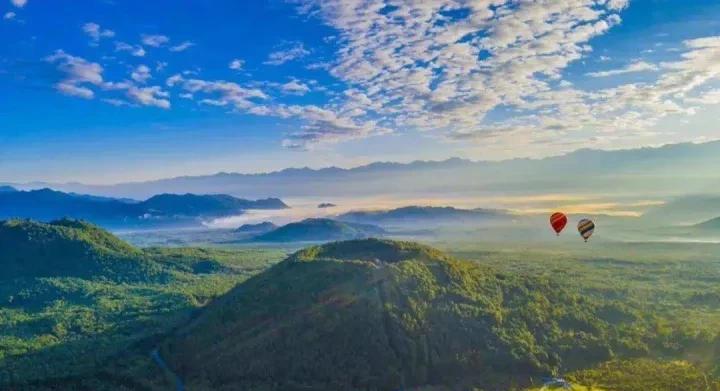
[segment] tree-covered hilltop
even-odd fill
[[[48,223],[42,223],[25,220],[12,220],[0,222],[0,265],[4,278],[29,277],[64,277],[103,278],[121,281],[144,280],[159,278],[163,271],[159,265],[146,258],[142,251],[122,241],[108,232],[94,225],[81,221],[64,219]]]
[[[234,231],[243,234],[249,234],[256,235],[263,234],[269,232],[278,228],[278,226],[273,223],[268,221],[252,224],[243,224]]]
[[[285,242],[308,241],[323,241],[346,240],[372,237],[385,235],[385,231],[381,228],[373,225],[364,224],[350,223],[324,218],[309,218],[301,221],[287,224],[271,231],[255,237],[253,240],[267,242]]]
[[[432,385],[460,389],[506,390],[512,383],[520,385],[555,371],[587,368],[617,356],[641,354],[647,349],[650,335],[637,335],[647,321],[642,314],[620,302],[599,302],[577,294],[550,280],[519,274],[501,273],[492,268],[452,258],[432,248],[412,243],[370,239],[328,244],[303,250],[262,274],[251,278],[208,307],[198,319],[182,329],[164,346],[163,353],[190,387],[201,389],[243,389],[266,390],[304,389],[385,390]]]
[[[237,198],[229,195],[219,194],[202,195],[190,194],[161,194],[152,197],[139,204],[144,208],[164,215],[199,216],[222,216],[242,213],[246,210],[251,209],[285,209],[289,207],[282,200],[275,198],[271,198],[256,200],[249,200]]]
[[[29,221],[13,220],[0,223],[0,390],[80,390],[157,389],[150,383],[161,374],[147,354],[169,331],[188,321],[196,310],[244,280],[283,258],[286,253],[276,250],[181,248],[135,248],[95,225],[80,221],[62,220],[47,224]]]

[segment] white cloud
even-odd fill
[[[141,37],[141,41],[144,45],[152,47],[160,47],[168,43],[170,39],[166,36],[157,34],[155,35],[151,35],[143,34]]]
[[[128,98],[137,103],[147,106],[153,106],[165,109],[169,109],[171,105],[170,101],[168,100],[169,94],[158,86],[148,87],[143,87],[131,86],[127,91]]]
[[[346,90],[333,92],[324,105],[291,105],[279,103],[260,88],[288,93],[305,93],[313,85],[293,80],[285,84],[257,83],[249,86],[222,80],[203,80],[178,74],[167,79],[165,85],[179,89],[184,96],[205,105],[229,107],[239,112],[299,120],[302,125],[283,142],[289,148],[311,148],[314,144],[360,138],[397,131],[421,131],[457,142],[478,143],[500,149],[566,148],[620,140],[637,140],[657,132],[652,128],[663,118],[672,115],[692,115],[698,105],[717,101],[717,94],[702,88],[720,80],[720,36],[686,41],[675,59],[656,64],[637,61],[623,68],[596,72],[592,76],[603,77],[633,72],[656,72],[654,80],[614,85],[610,79],[606,87],[584,90],[566,80],[568,65],[589,58],[592,38],[605,34],[621,22],[618,12],[628,6],[628,1],[610,0],[521,1],[499,0],[474,0],[397,1],[387,8],[387,0],[290,0],[299,4],[300,12],[319,18],[338,32],[337,51],[332,62],[312,67],[328,70]],[[269,56],[265,64],[278,65],[310,54],[300,42],[289,43]],[[609,61],[609,57],[600,56],[600,61]]]
[[[102,29],[101,26],[95,23],[90,22],[86,23],[82,26],[82,30],[92,39],[91,43],[96,46],[102,38],[110,38],[115,36],[115,32],[111,30],[107,29]]]
[[[332,143],[390,132],[391,130],[379,127],[374,121],[359,122],[347,117],[340,116],[333,111],[310,105],[311,106],[292,106],[280,108],[277,115],[287,111],[287,116],[294,116],[306,121],[306,124],[302,126],[301,131],[290,134],[283,142],[284,147],[292,149],[308,149],[318,143]]]
[[[57,64],[57,69],[64,74],[64,78],[59,82],[55,86],[57,90],[66,95],[75,96],[87,99],[92,99],[95,93],[88,86],[103,86],[103,69],[99,64],[88,61],[82,58],[70,55],[61,50],[57,50],[54,54],[45,58],[46,62]]]
[[[63,73],[64,77],[55,86],[58,91],[63,94],[88,99],[94,98],[96,93],[91,87],[104,91],[125,91],[126,95],[131,101],[140,105],[160,107],[166,109],[170,108],[169,93],[158,86],[146,87],[136,85],[128,80],[117,82],[105,81],[102,74],[104,69],[98,64],[66,53],[62,50],[58,50],[44,60],[57,65],[57,69]],[[131,76],[135,82],[143,83],[150,77],[149,70],[146,66],[142,65],[137,67]],[[114,98],[102,98],[104,102],[117,106],[127,105],[127,102]]]
[[[481,132],[492,124],[485,119],[490,112],[502,107],[523,109],[539,94],[552,89],[566,67],[591,51],[588,41],[621,22],[615,11],[623,7],[622,2],[593,0],[533,1],[477,0],[472,2],[449,0],[418,2],[394,2],[390,10],[384,0],[351,0],[340,2],[328,0],[299,0],[301,12],[319,17],[339,32],[337,60],[330,67],[331,74],[361,93],[373,103],[367,107],[352,101],[334,103],[327,107],[343,118],[351,118],[357,123],[370,123],[373,118],[382,119],[375,125],[380,129],[412,129],[450,134],[458,132]],[[310,140],[321,140],[321,130],[315,129]],[[328,137],[337,138],[335,132],[328,132]],[[452,16],[448,11],[459,11]]]
[[[209,81],[198,79],[185,79],[181,75],[177,74],[167,79],[166,83],[169,87],[180,86],[186,93],[197,94],[202,93],[209,97],[200,100],[201,103],[217,106],[230,106],[239,111],[247,111],[258,105],[258,101],[269,99],[269,96],[259,89],[246,87],[240,85],[236,83],[222,80]]]
[[[300,42],[289,43],[288,47],[284,49],[270,53],[267,60],[263,63],[270,65],[280,65],[293,60],[299,59],[311,53],[303,47],[305,46]]]
[[[7,12],[6,12],[3,17],[6,20],[11,20],[15,18],[16,17],[16,13],[11,11]]]
[[[240,59],[233,59],[228,65],[230,69],[235,70],[240,70],[242,69],[244,65],[244,61]]]
[[[115,52],[129,52],[132,56],[141,57],[145,56],[146,53],[143,47],[138,45],[131,45],[124,42],[115,42]]]
[[[27,3],[27,0],[11,0],[11,3],[16,7],[20,8],[24,7]]]
[[[303,95],[310,91],[310,88],[305,84],[296,80],[291,81],[286,83],[281,86],[281,90],[286,93],[296,95]]]
[[[131,75],[131,79],[139,83],[144,83],[149,79],[151,78],[150,69],[150,68],[145,65],[139,65],[132,71]]]
[[[184,80],[181,74],[176,74],[171,76],[166,80],[166,85],[169,87],[173,87],[178,84],[182,82]]]
[[[659,66],[643,61],[638,61],[630,64],[623,68],[610,70],[606,71],[592,72],[585,74],[588,76],[597,78],[600,77],[606,77],[630,73],[643,72],[651,71],[655,71],[659,70]]]
[[[609,9],[617,11],[626,8],[629,4],[629,0],[608,0],[607,2],[607,6]]]
[[[170,47],[169,51],[176,52],[181,52],[186,50],[191,47],[195,46],[195,43],[194,43],[190,41],[185,41],[177,45]]]

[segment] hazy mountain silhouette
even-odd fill
[[[708,183],[720,183],[720,172],[714,168],[720,166],[720,141],[701,144],[676,144],[655,148],[646,148],[610,151],[583,149],[563,155],[539,159],[515,159],[503,161],[472,161],[454,158],[442,161],[417,161],[410,163],[394,163],[380,162],[348,169],[333,167],[320,169],[292,168],[274,172],[257,174],[219,173],[214,175],[178,177],[153,181],[97,186],[77,184],[53,184],[47,186],[76,192],[129,197],[148,197],[161,192],[182,193],[214,193],[235,194],[253,198],[273,196],[355,196],[385,194],[471,194],[477,192],[501,192],[505,194],[535,192],[556,192],[673,195],[708,192]]]
[[[236,198],[226,195],[202,195],[186,194],[182,195],[164,194],[152,197],[145,201],[138,201],[61,192],[49,189],[26,191],[12,191],[0,192],[0,219],[22,218],[46,221],[67,217],[86,220],[94,223],[112,227],[129,226],[152,226],[160,224],[183,225],[200,223],[197,219],[240,214],[249,209],[280,209],[288,207],[281,200],[273,198],[254,201]]]
[[[472,223],[495,222],[506,220],[510,220],[513,216],[504,211],[487,209],[460,209],[452,207],[409,206],[389,210],[367,211],[353,211],[336,216],[338,220],[360,223],[383,225],[431,224],[463,224]]]
[[[376,236],[381,236],[385,233],[383,229],[374,225],[351,223],[322,218],[311,218],[288,224],[254,238],[257,241],[280,242],[309,241],[327,241],[344,240],[366,238]]]

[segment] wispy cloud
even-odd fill
[[[74,96],[89,99],[94,98],[94,91],[87,86],[101,86],[103,83],[102,68],[99,64],[85,60],[85,59],[67,54],[62,50],[57,50],[55,53],[45,58],[46,61],[57,65],[57,68],[64,74],[64,78],[59,82],[55,86],[58,91],[66,95]]]
[[[96,23],[91,22],[85,23],[82,27],[83,32],[85,32],[91,39],[91,44],[97,45],[102,38],[110,38],[115,36],[115,32],[111,30],[107,29],[103,29]]]
[[[588,76],[597,78],[602,77],[606,77],[630,73],[653,71],[658,71],[659,69],[658,65],[653,64],[643,61],[638,61],[630,64],[623,68],[604,71],[592,72],[585,74]]]
[[[141,37],[142,44],[151,47],[156,47],[154,48],[160,47],[168,43],[171,40],[167,36],[158,34],[152,35],[143,34]]]
[[[281,86],[281,90],[286,93],[296,95],[303,95],[309,92],[310,88],[305,84],[297,80],[293,80],[286,83]]]
[[[62,94],[88,99],[93,99],[96,95],[96,90],[112,92],[117,91],[124,91],[126,96],[130,101],[139,105],[160,107],[166,109],[170,108],[169,93],[158,86],[141,86],[135,83],[144,84],[150,77],[150,70],[146,65],[140,65],[130,74],[133,82],[125,80],[116,82],[106,81],[103,77],[103,67],[98,64],[76,56],[70,55],[62,50],[58,50],[44,59],[49,63],[56,64],[58,70],[63,73],[63,79],[54,86]],[[103,98],[104,102],[117,106],[122,106],[128,103],[116,98]]]
[[[306,56],[311,53],[304,47],[303,43],[299,42],[293,42],[285,45],[289,47],[276,51],[269,54],[268,59],[263,63],[270,65],[280,65],[290,61],[292,61]]]
[[[190,41],[185,41],[175,46],[172,46],[168,49],[172,52],[181,52],[186,50],[196,45],[194,43]]]
[[[170,77],[166,80],[166,85],[170,87],[180,86],[187,93],[194,94],[201,93],[207,95],[207,97],[199,101],[203,104],[217,106],[229,106],[237,110],[247,112],[258,105],[257,100],[265,100],[270,97],[259,89],[242,86],[236,83],[222,80],[211,81],[198,79],[186,79],[181,74],[177,74]]]
[[[11,11],[9,11],[5,13],[3,17],[6,20],[11,20],[15,18],[16,17],[16,13]]]
[[[27,4],[27,0],[10,0],[13,5],[18,8],[22,8],[23,7]]]
[[[127,43],[123,42],[115,42],[115,51],[120,52],[129,52],[132,56],[141,57],[145,56],[146,53],[143,47],[139,45],[131,45]]]
[[[150,68],[145,65],[140,65],[135,68],[131,74],[131,79],[139,83],[144,83],[149,79],[151,78],[150,69]]]
[[[171,105],[170,101],[168,100],[169,94],[158,86],[146,87],[140,87],[132,86],[127,91],[127,96],[134,102],[147,106],[153,106],[165,109],[169,109]]]

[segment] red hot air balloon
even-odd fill
[[[550,223],[553,229],[559,237],[560,232],[563,230],[566,225],[568,220],[565,214],[564,214],[560,212],[556,212],[551,215],[550,219]]]

